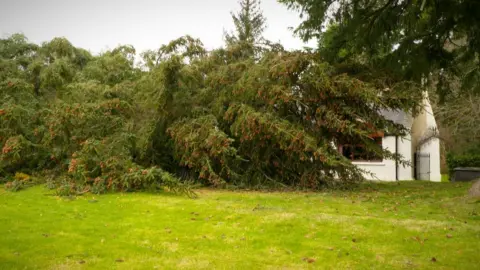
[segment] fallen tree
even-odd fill
[[[315,53],[282,50],[278,45],[267,46],[254,56],[245,57],[239,52],[243,47],[233,45],[207,53],[200,41],[187,36],[174,41],[149,54],[143,69],[133,65],[134,48],[123,46],[95,57],[63,40],[57,40],[38,46],[14,36],[1,41],[0,62],[9,71],[2,75],[0,83],[0,144],[2,151],[0,158],[0,172],[4,177],[19,171],[30,172],[55,172],[61,186],[80,192],[85,190],[94,192],[121,191],[166,187],[172,190],[183,190],[185,180],[219,187],[227,184],[247,186],[275,184],[313,188],[349,186],[362,180],[362,172],[336,150],[336,145],[354,142],[363,144],[369,152],[402,161],[400,157],[376,145],[369,135],[381,129],[400,136],[409,132],[406,128],[384,118],[379,112],[386,109],[415,112],[421,100],[421,90],[413,83],[402,81],[360,66],[332,66],[321,61]],[[3,52],[15,50],[18,46],[30,50],[17,50],[13,57]]]

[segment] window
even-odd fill
[[[365,147],[363,145],[357,144],[344,144],[339,147],[339,151],[343,154],[342,155],[349,159],[353,161],[361,161],[376,162],[380,162],[384,159],[382,157],[375,153],[370,152],[366,151]],[[383,137],[379,136],[376,136],[372,138],[376,144],[382,147],[382,145]]]

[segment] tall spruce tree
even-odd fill
[[[239,46],[242,48],[243,56],[253,56],[257,50],[259,42],[263,41],[263,32],[266,27],[266,19],[263,15],[262,11],[260,7],[261,1],[259,0],[239,0],[240,10],[236,13],[231,13],[235,28],[234,33],[227,33],[225,36],[226,44],[230,47]]]

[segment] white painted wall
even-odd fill
[[[419,141],[430,134],[432,129],[437,130],[437,126],[436,122],[431,105],[429,100],[428,93],[424,93],[423,109],[421,113],[415,118],[412,127],[412,151],[417,151],[422,153],[426,153],[430,154],[430,162],[429,166],[430,170],[430,181],[441,182],[440,163],[440,141],[436,138],[432,139],[426,143],[421,146],[418,146]]]
[[[440,143],[439,139],[435,138],[429,141],[421,147],[421,152],[430,153],[430,181],[441,182],[440,161]],[[427,93],[425,93],[424,105],[426,118],[426,133],[433,129],[437,130],[437,126],[436,122],[430,102]]]
[[[404,160],[410,162],[410,165],[405,165],[398,164],[398,180],[404,181],[408,180],[412,180],[414,179],[413,170],[414,163],[413,159],[412,146],[411,135],[407,135],[406,137],[402,138],[398,138],[398,153],[403,156]]]
[[[381,162],[351,162],[360,168],[368,171],[374,174],[374,176],[367,174],[364,175],[366,179],[380,181],[396,181],[395,172],[396,172],[395,167],[395,160],[384,160]],[[383,138],[382,145],[383,149],[388,149],[393,152],[395,151],[395,136],[387,136]]]
[[[412,127],[411,128],[412,148],[412,152],[415,153],[418,143],[427,130],[427,120],[426,111],[422,110],[413,121]]]
[[[382,162],[353,162],[362,169],[372,172],[376,176],[365,175],[366,178],[371,180],[386,181],[393,181],[400,180],[405,181],[414,179],[413,170],[412,136],[409,134],[403,138],[399,137],[398,139],[394,136],[385,136],[382,143],[383,148],[393,153],[397,152],[398,154],[402,155],[404,160],[410,163],[409,165],[396,164],[395,160],[385,160]],[[408,114],[398,114],[403,115],[404,119],[396,117],[392,120],[403,125],[409,129],[412,127],[414,119]]]
[[[440,163],[440,143],[438,139],[432,139],[417,150],[418,143],[423,137],[428,135],[431,129],[437,129],[437,126],[431,105],[428,97],[428,93],[424,93],[423,109],[419,115],[414,119],[410,116],[404,118],[402,124],[408,128],[411,128],[411,134],[403,138],[398,139],[397,152],[403,156],[405,160],[410,161],[411,166],[405,166],[398,164],[397,170],[395,160],[385,160],[381,162],[352,162],[357,166],[374,174],[374,177],[365,173],[365,178],[370,180],[385,181],[396,181],[396,174],[398,171],[398,180],[412,180],[415,178],[413,169],[414,155],[416,151],[430,154],[430,181],[441,182]],[[396,147],[395,136],[388,136],[383,138],[382,147],[389,150],[394,153]]]
[[[436,138],[431,140],[427,143],[422,146],[421,151],[422,152],[430,153],[430,181],[439,182],[441,182],[440,161],[440,143],[439,139]]]

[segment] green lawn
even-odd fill
[[[401,184],[364,184],[361,189],[351,192],[309,193],[272,193],[199,190],[197,200],[169,194],[115,194],[99,196],[83,196],[72,200],[52,196],[42,186],[15,193],[6,192],[0,186],[0,269],[301,269],[305,268],[340,269],[400,269],[409,268],[426,269],[477,269],[480,262],[480,203],[465,198],[469,184],[447,183],[406,182]]]

